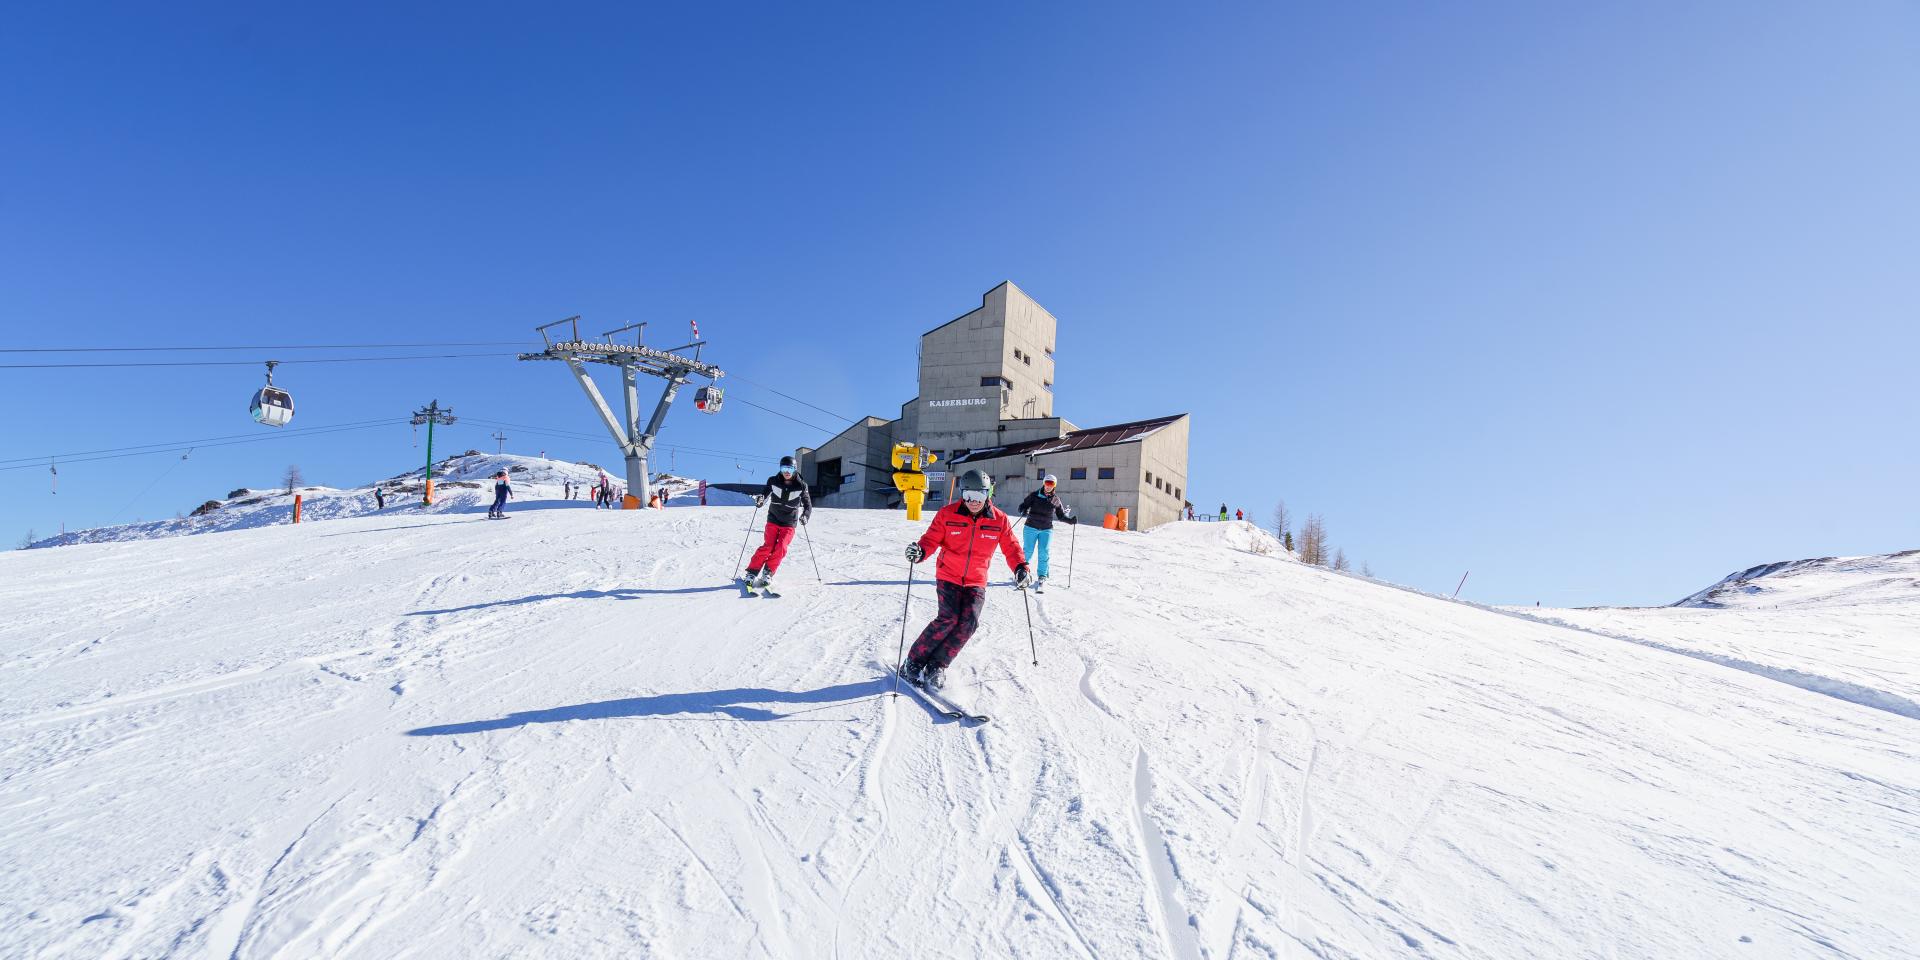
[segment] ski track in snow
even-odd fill
[[[424,956],[1107,957],[1898,957],[1920,932],[1906,892],[1920,887],[1920,866],[1901,851],[1920,830],[1920,751],[1912,746],[1914,604],[1880,577],[1860,608],[1822,567],[1821,606],[1791,610],[1553,611],[1554,625],[1313,569],[1272,554],[1249,524],[1181,524],[1146,536],[1089,530],[1072,587],[1030,598],[1041,664],[1030,666],[1023,599],[996,580],[978,635],[955,668],[955,689],[996,721],[978,728],[948,722],[884,686],[901,627],[898,546],[920,530],[895,515],[821,510],[811,531],[828,584],[816,584],[806,550],[788,555],[780,600],[743,601],[729,583],[748,509],[609,512],[529,502],[505,525],[458,515],[381,517],[0,555],[0,838],[0,955],[164,957]],[[1818,697],[1747,674],[1783,670],[1836,681]],[[909,633],[933,612],[926,580],[916,579]]]

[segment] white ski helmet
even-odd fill
[[[1051,484],[1057,486],[1058,482],[1057,476],[1050,473],[1043,476],[1043,485]]]

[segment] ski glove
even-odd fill
[[[766,499],[765,495],[755,495],[753,498],[753,502],[756,509],[764,506]]]
[[[920,563],[925,557],[925,549],[917,542],[907,545],[905,552],[905,556],[912,563]]]
[[[1023,589],[1027,588],[1032,582],[1031,572],[1028,564],[1023,563],[1015,568],[1014,584],[1016,588]]]

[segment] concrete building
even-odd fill
[[[813,488],[817,506],[884,509],[903,505],[891,479],[890,451],[895,442],[916,442],[936,452],[940,459],[929,474],[929,507],[938,507],[951,495],[954,476],[978,468],[995,478],[995,502],[1011,509],[1049,472],[1059,477],[1061,494],[1078,516],[1096,523],[1106,514],[1125,507],[1133,529],[1147,529],[1183,516],[1190,418],[1183,414],[1083,430],[1055,413],[1055,317],[1009,281],[987,292],[980,307],[921,335],[918,362],[919,395],[903,404],[896,419],[869,417],[818,447],[797,450],[799,473]]]

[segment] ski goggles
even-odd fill
[[[977,504],[985,502],[988,498],[987,492],[980,490],[965,490],[961,492],[961,497],[965,502]]]
[[[778,471],[784,475],[790,475],[795,472],[795,468],[791,466],[781,466]]]

